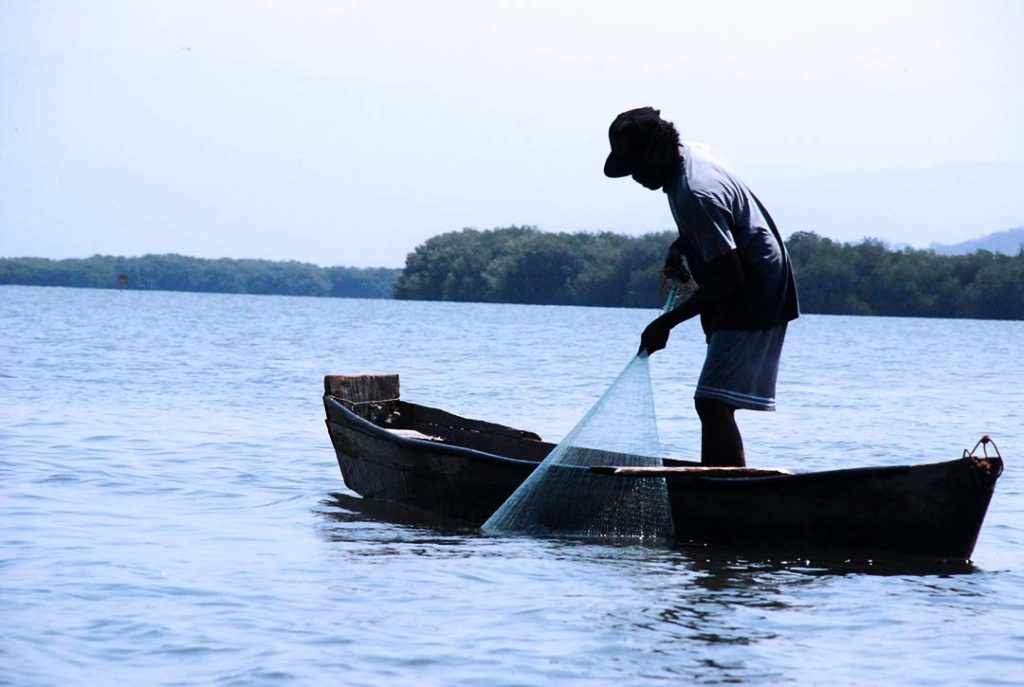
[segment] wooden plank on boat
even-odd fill
[[[623,476],[664,476],[683,475],[717,477],[741,477],[787,475],[794,474],[789,470],[778,468],[724,467],[702,466],[670,467],[627,467],[605,466],[592,466],[589,471],[600,474]]]
[[[404,438],[421,440],[422,441],[442,442],[444,441],[442,437],[425,434],[414,429],[387,428],[387,431],[393,434]]]
[[[406,403],[401,405],[402,410],[412,416],[407,420],[412,424],[424,426],[435,426],[457,431],[482,433],[496,436],[518,439],[528,439],[540,441],[540,436],[534,433],[495,423],[466,418],[443,410],[427,406]]]
[[[353,404],[390,401],[396,400],[400,397],[399,378],[398,374],[386,374],[384,375],[329,375],[324,377],[324,389],[325,393]]]

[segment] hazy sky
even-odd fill
[[[0,256],[74,257],[174,252],[195,256],[294,259],[326,265],[399,266],[420,242],[443,231],[525,224],[553,231],[609,230],[637,234],[673,226],[663,194],[601,175],[610,120],[623,109],[651,104],[676,123],[684,138],[705,142],[729,158],[774,214],[785,235],[803,229],[846,241],[875,235],[894,243],[954,242],[1024,224],[1024,2],[977,0],[958,2],[526,2],[192,2],[0,0]]]

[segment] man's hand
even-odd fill
[[[640,344],[637,355],[641,355],[646,351],[649,355],[662,349],[666,346],[672,326],[663,318],[663,317],[659,317],[651,322],[645,329],[642,334]]]
[[[682,239],[676,239],[669,248],[665,259],[661,274],[664,279],[672,279],[682,283],[690,282],[691,276],[686,264],[682,248]]]
[[[744,284],[744,272],[736,250],[731,250],[705,265],[705,278],[691,296],[678,305],[671,311],[664,313],[648,325],[642,334],[638,355],[645,353],[651,354],[665,348],[672,328],[702,313],[708,306],[728,297]]]

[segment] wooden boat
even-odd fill
[[[846,469],[791,474],[783,470],[702,468],[697,463],[666,459],[664,468],[590,468],[612,479],[666,478],[677,542],[799,553],[823,550],[838,552],[882,552],[967,559],[972,551],[1004,462],[986,436],[972,450],[953,460],[924,464]],[[398,375],[326,376],[324,398],[326,421],[345,485],[364,498],[392,502],[471,527],[480,527],[555,446],[531,432],[463,417],[400,399]],[[988,456],[989,445],[997,455]]]

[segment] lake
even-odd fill
[[[952,460],[988,432],[1007,462],[970,564],[924,565],[883,561],[770,560],[702,549],[677,550],[479,535],[390,520],[360,506],[343,485],[323,420],[323,375],[399,372],[405,399],[562,438],[627,364],[652,310],[273,297],[3,286],[0,295],[0,685],[58,684],[625,685],[735,682],[777,684],[1020,684],[1024,679],[1024,495],[1018,466],[1024,455],[1024,322],[803,316],[789,328],[778,385],[777,413],[738,413],[750,465],[805,470]],[[691,397],[705,347],[697,323],[684,324],[651,362],[661,442],[675,457],[698,458],[700,437]]]

